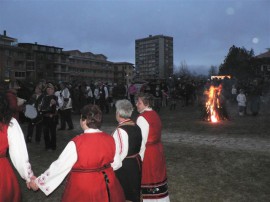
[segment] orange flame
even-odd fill
[[[208,96],[206,103],[206,105],[207,121],[209,121],[215,123],[219,121],[220,119],[218,112],[218,110],[220,107],[220,103],[219,96],[221,92],[222,87],[220,84],[218,87],[212,86],[210,86],[209,90],[204,93]]]

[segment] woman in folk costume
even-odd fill
[[[16,81],[15,82],[11,82],[9,85],[9,89],[6,91],[6,95],[7,99],[9,102],[9,107],[12,111],[12,117],[16,119],[18,121],[20,121],[20,112],[22,112],[25,106],[24,104],[25,100],[17,96],[18,91],[20,88]]]
[[[141,186],[143,198],[143,202],[170,202],[169,198],[167,182],[166,165],[161,138],[161,134],[162,126],[160,118],[158,114],[151,108],[153,101],[152,95],[145,93],[140,93],[137,97],[138,99],[136,104],[138,112],[140,113],[136,121],[137,125],[141,128],[143,140],[142,142],[142,146],[140,151],[140,155],[143,161],[142,170],[142,179]]]
[[[8,150],[11,161],[21,177],[26,181],[28,187],[29,187],[29,183],[33,174],[29,160],[28,154],[25,142],[23,133],[16,119],[12,117],[12,109],[11,109],[5,93],[1,92],[0,95],[0,201],[7,202],[18,202],[22,201],[21,192],[18,181],[10,163],[7,157],[7,152]]]
[[[133,122],[130,118],[132,114],[133,110],[133,106],[130,101],[126,100],[118,100],[115,105],[116,109],[116,119],[119,124],[115,131],[114,130],[113,136],[115,140],[116,146],[116,152],[119,153],[122,161],[122,167],[115,171],[116,175],[120,182],[124,190],[125,196],[127,201],[137,202],[141,202],[141,169],[142,165],[141,158],[139,152],[141,147],[142,139],[142,135],[141,130],[137,124]]]
[[[81,135],[77,136],[70,141],[57,160],[53,162],[49,168],[34,181],[31,185],[34,189],[41,189],[47,196],[56,189],[68,174],[67,180],[62,198],[62,201],[67,202],[121,202],[125,201],[124,194],[121,186],[110,164],[115,160],[121,165],[120,156],[115,157],[115,143],[112,136],[100,130],[102,118],[102,113],[98,106],[89,104],[85,106],[81,111],[80,125],[84,131]]]

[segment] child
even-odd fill
[[[240,93],[238,94],[236,99],[238,103],[239,109],[239,115],[242,116],[245,114],[246,110],[246,97],[244,93],[244,90],[242,89],[240,89]]]

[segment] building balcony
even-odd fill
[[[35,67],[33,66],[27,66],[26,69],[26,71],[35,71]]]
[[[70,71],[63,71],[55,70],[54,73],[63,74],[70,74]]]

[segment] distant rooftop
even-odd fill
[[[0,34],[0,44],[3,45],[16,46],[17,44],[17,40],[18,39],[7,36],[6,30],[4,30],[3,34],[4,35]]]
[[[143,38],[135,40],[137,41],[144,40],[148,40],[150,38],[169,38],[173,39],[174,38],[170,36],[166,36],[161,34],[159,35],[148,35],[150,36]]]
[[[256,58],[270,58],[270,49],[268,49],[268,51],[259,55],[256,56]]]

